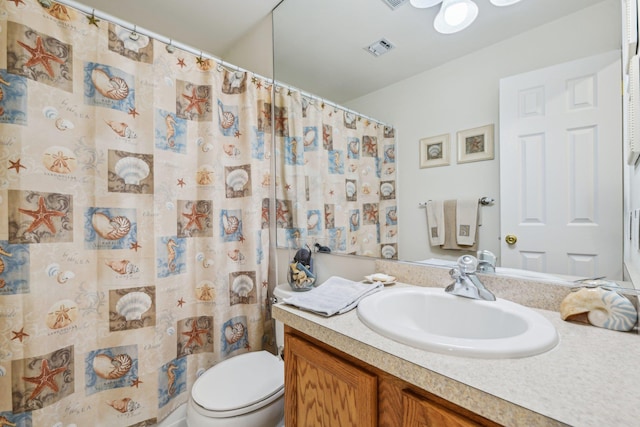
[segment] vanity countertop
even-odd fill
[[[560,342],[555,348],[541,355],[516,359],[479,359],[446,355],[413,348],[386,338],[376,333],[359,321],[356,310],[327,318],[280,303],[273,306],[273,317],[287,325],[410,383],[506,426],[559,425],[584,426],[627,426],[640,424],[640,339],[637,334],[619,332],[562,321],[558,312],[534,309],[551,321],[558,331]]]

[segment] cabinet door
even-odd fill
[[[297,337],[287,334],[285,341],[285,424],[298,427],[331,427],[336,426],[345,427],[349,426],[360,427],[377,426],[377,377],[310,343]]]
[[[475,427],[481,425],[445,407],[418,396],[406,390],[402,392],[402,398],[403,414],[402,427]]]

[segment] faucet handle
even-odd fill
[[[459,257],[457,261],[459,270],[465,274],[469,273],[473,273],[476,271],[478,264],[478,259],[471,255],[464,255]]]

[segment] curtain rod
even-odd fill
[[[273,78],[268,78],[230,63],[228,63],[221,59],[211,54],[182,43],[176,41],[168,37],[156,33],[147,29],[139,27],[137,25],[96,9],[72,0],[56,0],[56,2],[72,7],[89,16],[93,15],[101,20],[110,21],[132,32],[144,35],[192,54],[208,59],[212,59],[220,63],[221,66],[230,68],[237,71],[246,72],[253,74],[261,79],[273,82]]]
[[[228,63],[213,55],[156,33],[144,28],[140,28],[136,24],[126,21],[73,0],[56,0],[56,2],[72,7],[89,16],[92,15],[99,19],[112,22],[124,28],[136,33],[141,34],[175,47],[203,58],[212,59],[220,63],[220,65],[238,71],[250,73],[263,80],[271,82],[276,86],[282,87],[299,92],[304,96],[313,99],[319,100],[328,105],[356,115],[367,120],[377,123],[384,126],[393,127],[384,123],[379,120],[362,114],[315,95],[292,86],[258,74],[235,65]]]
[[[274,81],[274,85],[276,86],[276,90],[280,87],[299,92],[304,96],[312,99],[320,101],[327,105],[332,107],[337,108],[346,112],[354,114],[362,118],[376,123],[388,127],[393,128],[393,126],[387,124],[378,119],[373,118],[338,104],[298,88],[278,81]]]

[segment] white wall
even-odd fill
[[[399,234],[400,260],[419,260],[433,257],[455,259],[460,255],[453,251],[432,250],[428,243],[425,211],[417,205],[430,199],[460,198],[488,196],[496,198],[496,204],[481,208],[483,225],[480,229],[480,247],[499,254],[499,163],[498,154],[499,80],[505,77],[620,48],[621,13],[619,0],[606,0],[587,9],[486,48],[347,103],[348,108],[379,119],[396,127],[398,144],[397,161],[401,166],[398,170],[398,188],[400,224]],[[496,160],[456,165],[456,131],[495,123]],[[419,169],[419,139],[449,133],[451,140],[451,166]],[[636,203],[640,206],[640,195]]]

